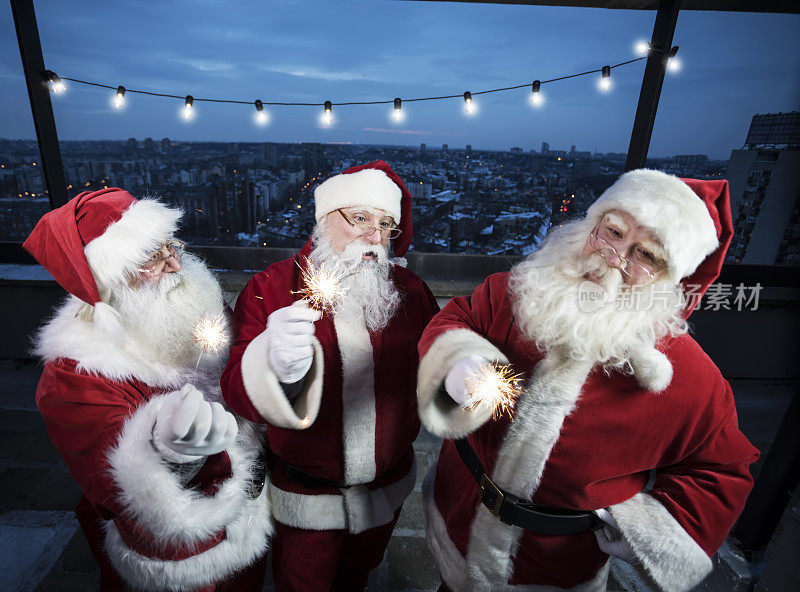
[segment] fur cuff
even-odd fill
[[[255,461],[257,443],[252,442],[251,431],[243,430],[237,440],[227,451],[231,462],[232,476],[224,482],[213,497],[182,486],[179,477],[152,444],[152,429],[165,397],[160,395],[138,409],[136,413],[126,421],[118,441],[109,454],[108,459],[111,475],[120,491],[119,498],[125,516],[152,534],[156,539],[169,543],[194,543],[208,539],[235,520],[247,498],[246,493],[252,480],[250,469]]]
[[[457,360],[471,354],[479,355],[487,360],[507,364],[508,360],[502,352],[487,340],[470,329],[454,329],[441,334],[432,344],[420,361],[417,388],[419,411],[422,423],[432,434],[448,439],[456,439],[464,437],[485,423],[494,414],[492,409],[467,410],[459,406],[447,397],[441,395],[440,390],[449,371]]]
[[[268,541],[273,531],[265,487],[258,498],[246,501],[240,508],[233,521],[226,526],[226,538],[217,545],[202,553],[177,561],[168,561],[148,558],[137,553],[125,545],[113,521],[106,522],[105,550],[112,564],[131,588],[146,591],[168,591],[188,592],[222,580],[253,563],[267,551]]]
[[[702,549],[680,525],[664,506],[649,494],[642,492],[621,503],[608,507],[609,511],[618,524],[621,531],[646,570],[660,588],[666,592],[681,592],[690,590],[700,583],[712,570],[713,566],[711,560]]]
[[[314,337],[314,356],[302,392],[291,402],[286,397],[277,376],[268,364],[268,350],[269,342],[266,332],[263,332],[249,343],[242,357],[241,368],[244,387],[249,398],[254,407],[266,421],[275,426],[292,429],[305,429],[315,421],[321,403],[323,380],[323,352],[319,341]]]

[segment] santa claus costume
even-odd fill
[[[555,346],[545,352],[535,344],[540,334],[527,332],[526,319],[537,306],[534,274],[539,261],[534,255],[511,272],[492,275],[468,297],[453,299],[431,322],[420,341],[419,402],[423,425],[446,439],[468,438],[493,484],[540,508],[580,511],[608,508],[640,565],[663,591],[690,590],[711,571],[711,557],[722,543],[741,510],[753,482],[747,468],[759,455],[738,429],[732,390],[709,358],[688,334],[665,334],[657,343],[659,353],[628,351],[629,370],[582,357],[572,350]],[[479,487],[451,440],[446,440],[423,486],[427,538],[446,587],[454,592],[500,590],[551,591],[565,589],[586,592],[605,590],[609,565],[591,530],[569,535],[543,534],[500,521],[482,502]],[[656,171],[640,170],[624,174],[589,210],[586,221],[578,224],[579,250],[604,213],[615,209],[627,212],[656,235],[666,251],[668,283],[701,284],[703,293],[718,275],[732,233],[726,181],[680,180]],[[443,390],[443,381],[456,361],[469,353],[510,366],[525,379],[513,414],[492,419],[492,409],[459,407]]]
[[[176,313],[152,319],[158,325],[159,345],[153,349],[146,333],[138,334],[109,302],[110,294],[126,290],[129,282],[151,253],[175,233],[180,213],[152,199],[137,200],[125,191],[114,188],[83,193],[42,218],[24,245],[70,294],[35,338],[36,352],[46,362],[35,398],[52,441],[85,494],[75,511],[101,570],[101,590],[261,590],[267,544],[272,527],[258,454],[262,436],[256,426],[241,421],[236,441],[227,450],[189,463],[186,457],[158,444],[153,437],[156,419],[169,394],[192,382],[207,398],[220,397],[217,380],[220,357],[208,352],[195,370],[200,350],[186,347],[192,339],[188,316],[173,345],[168,339]],[[200,262],[185,262],[195,273],[175,273],[175,292],[206,307],[208,313],[218,317],[225,310],[218,282]]]
[[[417,479],[412,444],[420,429],[416,403],[417,344],[423,329],[439,307],[424,282],[396,262],[387,265],[385,281],[394,286],[400,296],[398,308],[382,329],[370,331],[361,310],[354,315],[328,312],[314,324],[313,361],[300,393],[290,401],[268,360],[269,340],[265,327],[270,314],[299,300],[304,287],[303,272],[314,257],[315,246],[310,240],[295,257],[277,263],[252,278],[238,297],[234,314],[235,339],[222,381],[223,394],[230,407],[253,422],[267,423],[266,437],[272,456],[269,491],[276,530],[272,564],[277,590],[356,590],[364,588],[370,570],[379,564],[404,501]],[[411,197],[399,177],[381,160],[344,171],[321,184],[315,191],[317,223],[341,207],[368,207],[379,209],[397,221],[403,232],[393,244],[395,255],[404,255],[412,239]]]

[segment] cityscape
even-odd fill
[[[545,141],[538,150],[489,151],[443,145],[396,146],[355,144],[186,142],[131,138],[126,141],[68,141],[60,143],[69,196],[116,185],[137,196],[154,195],[185,210],[180,238],[199,245],[300,248],[309,237],[314,225],[313,189],[328,177],[354,165],[382,159],[388,162],[404,181],[414,200],[414,236],[412,249],[421,252],[470,253],[488,255],[526,255],[537,248],[550,227],[581,214],[624,170],[626,154],[579,151],[574,144],[568,150],[552,149]],[[647,166],[683,177],[730,180],[736,230],[728,261],[767,264],[800,264],[798,206],[798,142],[800,113],[755,115],[744,147],[733,149],[730,161],[711,160],[700,153],[647,160]],[[0,241],[21,242],[50,206],[35,140],[0,140]],[[759,223],[761,210],[769,210],[769,227]]]

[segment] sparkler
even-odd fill
[[[511,415],[517,398],[519,394],[519,384],[522,375],[514,373],[510,366],[493,362],[489,364],[482,364],[479,369],[466,379],[466,384],[470,397],[465,409],[474,410],[493,410],[493,416],[496,420],[506,412]]]
[[[226,330],[226,326],[221,315],[213,317],[206,316],[195,323],[193,335],[195,341],[201,350],[195,369],[196,374],[202,355],[206,352],[216,353],[225,347],[228,343],[229,338]]]
[[[304,299],[308,301],[310,307],[323,312],[332,312],[336,310],[348,289],[340,285],[340,280],[348,275],[337,267],[331,270],[314,267],[306,259],[306,267],[301,269],[302,274],[301,278],[305,287],[292,293],[302,295]]]

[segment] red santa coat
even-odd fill
[[[93,552],[102,552],[130,587],[149,590],[204,590],[250,564],[264,554],[272,527],[266,495],[254,480],[257,447],[261,440],[255,426],[241,423],[238,439],[227,451],[209,457],[190,481],[183,485],[175,471],[179,458],[167,449],[157,450],[152,439],[152,431],[165,395],[192,379],[192,369],[134,360],[129,343],[124,349],[75,315],[83,304],[72,296],[38,335],[37,352],[47,361],[35,395],[50,438],[85,495],[77,510]],[[207,396],[209,389],[197,385]]]
[[[759,454],[739,430],[733,397],[728,383],[695,341],[686,334],[667,341],[662,349],[673,365],[674,377],[667,389],[657,394],[643,390],[634,377],[605,371],[584,362],[544,359],[544,354],[522,335],[514,319],[507,272],[491,276],[469,297],[453,299],[431,322],[420,341],[419,405],[423,422],[429,430],[448,439],[467,436],[494,482],[510,492],[544,506],[582,510],[608,508],[650,576],[665,590],[689,590],[711,571],[710,559],[730,530],[753,484],[747,467]],[[452,442],[447,440],[422,489],[426,505],[427,535],[444,580],[453,591],[501,589],[551,590],[548,585],[585,591],[606,589],[607,556],[599,550],[592,532],[568,536],[544,536],[500,523],[480,502],[477,485],[464,466]],[[462,410],[440,392],[445,375],[459,357],[471,353],[512,365],[526,380],[513,420]],[[652,490],[643,492],[652,469],[656,475]]]
[[[397,264],[391,266],[391,276],[403,299],[390,323],[380,333],[369,333],[363,321],[351,322],[327,315],[315,324],[314,359],[301,394],[290,403],[268,363],[266,325],[269,314],[298,300],[301,296],[293,293],[303,288],[300,269],[313,248],[309,241],[296,257],[279,262],[252,278],[238,297],[234,314],[235,341],[222,380],[222,393],[231,408],[251,421],[267,423],[267,444],[277,457],[310,475],[346,483],[348,488],[307,488],[286,477],[279,462],[271,468],[270,495],[274,519],[290,526],[314,530],[345,529],[354,534],[390,522],[413,487],[416,475],[412,445],[420,426],[416,403],[417,344],[423,329],[439,307],[424,281]]]

